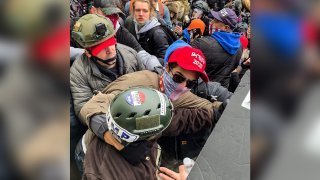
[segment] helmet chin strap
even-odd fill
[[[87,51],[90,53],[91,57],[92,60],[97,62],[98,61],[99,61],[109,66],[115,64],[116,60],[115,62],[116,58],[116,54],[114,57],[104,60],[98,57],[92,55],[91,51]]]
[[[105,60],[102,59],[94,56],[92,56],[92,59],[96,61],[99,61],[107,65],[112,65],[116,62],[115,59],[116,61],[116,56],[113,57]]]

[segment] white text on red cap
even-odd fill
[[[195,60],[194,58],[193,64],[197,65],[201,70],[202,68],[202,67],[205,62],[204,58],[200,55],[194,52],[193,53],[192,51],[191,56],[196,58]]]

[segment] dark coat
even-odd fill
[[[132,19],[133,18],[127,18],[125,24],[125,26],[128,30],[138,41],[142,48],[152,55],[157,56],[155,57],[163,59],[166,51],[169,46],[169,43],[167,35],[163,29],[158,26],[156,26],[143,33],[141,33],[139,39],[138,37],[135,30],[135,25]]]
[[[190,44],[193,47],[201,50],[203,53],[205,57],[207,62],[206,67],[206,72],[209,77],[209,80],[212,81],[221,83],[221,85],[227,88],[228,88],[232,71],[237,67],[241,58],[242,52],[242,47],[239,48],[237,52],[233,55],[228,54],[222,47],[218,42],[217,40],[210,36],[205,36],[201,38],[198,38]]]

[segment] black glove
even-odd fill
[[[130,164],[134,165],[138,164],[143,161],[146,160],[146,156],[150,155],[152,144],[148,141],[140,141],[136,142],[133,142],[126,146],[120,151],[119,152]]]

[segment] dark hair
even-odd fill
[[[170,69],[172,69],[178,66],[179,65],[175,62],[172,62],[168,63],[169,70]]]

